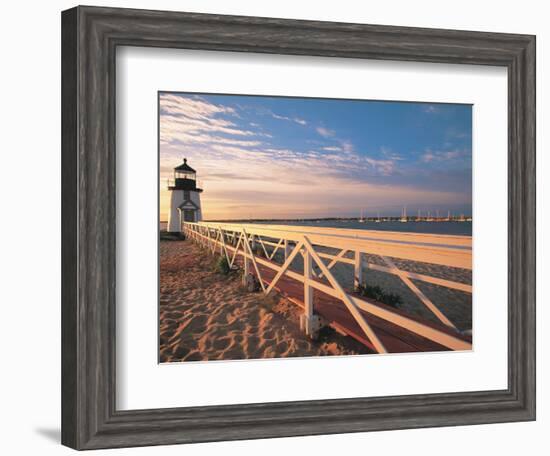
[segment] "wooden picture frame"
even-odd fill
[[[382,26],[91,7],[78,7],[62,12],[62,443],[76,449],[87,449],[245,439],[535,420],[535,36]],[[383,397],[121,411],[115,407],[115,283],[115,49],[121,45],[390,60],[502,66],[508,68],[508,163],[509,253],[508,276],[508,388],[503,390]]]

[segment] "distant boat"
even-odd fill
[[[406,207],[404,207],[403,210],[402,215],[400,219],[400,222],[406,222],[408,221],[406,213]]]
[[[376,223],[380,223],[381,219],[380,221],[380,214],[378,211],[377,218],[375,221]]]
[[[365,221],[365,219],[363,213],[363,209],[361,209],[361,213],[359,221],[360,223],[364,223]]]

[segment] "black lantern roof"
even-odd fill
[[[196,171],[187,164],[187,160],[188,159],[184,158],[183,163],[175,168],[174,170],[178,172],[185,172],[192,173],[196,173]]]

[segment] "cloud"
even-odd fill
[[[416,204],[420,201],[428,205],[456,203],[459,199],[455,193],[416,189],[401,185],[391,185],[370,183],[339,176],[324,176],[323,180],[310,179],[304,180],[304,175],[298,169],[291,170],[274,186],[265,187],[262,175],[254,179],[236,178],[233,186],[225,179],[210,181],[202,197],[206,219],[273,218],[288,218],[342,216],[357,214],[360,208],[365,207],[365,196],[368,195],[368,207],[399,207]],[[468,200],[468,196],[464,196],[464,201]]]
[[[469,196],[450,191],[420,188],[417,183],[412,184],[402,177],[395,175],[399,162],[395,160],[369,156],[357,153],[352,143],[347,141],[346,151],[340,150],[327,151],[323,148],[303,151],[261,144],[256,147],[220,144],[161,145],[161,210],[165,211],[168,206],[168,194],[165,190],[165,179],[171,176],[171,169],[181,162],[182,150],[186,155],[190,163],[196,170],[204,192],[201,196],[206,219],[272,218],[292,218],[354,215],[365,203],[365,195],[368,195],[369,206],[390,208],[421,203],[428,206],[438,204],[448,205],[468,201]],[[428,181],[431,177],[427,175],[420,180]],[[460,184],[459,191],[465,187]]]
[[[456,139],[466,139],[471,137],[471,133],[463,131],[455,127],[448,127],[445,132],[445,136],[446,138],[451,140]]]
[[[160,96],[160,107],[163,112],[168,114],[183,115],[193,118],[200,119],[204,119],[208,120],[210,116],[222,113],[231,114],[236,114],[236,111],[232,107],[217,105],[206,101],[197,96],[162,93]]]
[[[261,143],[256,139],[243,139],[247,137],[266,136],[264,134],[239,127],[231,118],[238,118],[235,109],[227,106],[218,105],[194,96],[161,93],[159,101],[160,115],[160,144],[170,144],[175,142],[186,143],[206,143],[231,144],[243,146],[256,146]]]
[[[172,129],[177,131],[194,132],[199,132],[203,131],[208,132],[222,133],[230,135],[247,136],[253,136],[257,134],[249,130],[240,129],[233,123],[223,119],[209,118],[211,119],[199,119],[182,116],[169,115],[167,114],[162,116],[162,126],[166,129]]]
[[[457,149],[448,151],[433,151],[428,149],[421,155],[420,160],[424,163],[440,162],[451,161],[468,157],[468,152],[465,150],[461,150]]]
[[[383,176],[387,176],[391,175],[394,171],[395,165],[395,160],[389,160],[387,159],[383,160],[379,160],[367,157],[366,160],[369,165],[378,173]]]
[[[166,182],[183,156],[187,157],[191,166],[197,170],[200,186],[206,191],[201,195],[206,218],[292,217],[348,215],[364,205],[365,197],[381,206],[412,204],[418,201],[428,204],[451,201],[458,194],[445,191],[430,174],[436,170],[443,172],[457,167],[446,167],[440,164],[466,159],[468,151],[459,149],[427,150],[413,163],[388,148],[369,150],[362,144],[355,144],[350,139],[340,137],[326,125],[303,129],[311,136],[302,143],[275,135],[276,140],[269,140],[270,134],[262,129],[262,121],[269,117],[301,125],[309,125],[307,121],[298,117],[282,116],[265,109],[261,111],[254,110],[255,118],[247,118],[247,113],[237,105],[225,106],[194,95],[172,94],[160,94],[160,143],[161,163],[160,176],[161,210],[165,211],[169,201]],[[464,187],[459,181],[455,186],[461,192]],[[438,164],[434,166],[425,166],[430,162]]]
[[[307,121],[303,119],[296,117],[289,117],[276,114],[272,112],[270,112],[273,118],[280,120],[291,121],[289,122],[294,122],[303,126],[307,125]]]
[[[343,140],[345,141],[341,141],[341,145],[344,152],[348,153],[352,153],[354,150],[354,146],[352,142],[351,141]]]
[[[316,130],[318,134],[325,138],[333,137],[335,134],[335,132],[334,131],[324,127],[317,127]]]
[[[380,149],[381,154],[386,158],[392,160],[397,161],[401,161],[406,160],[400,154],[393,152],[390,148],[382,146]]]
[[[260,145],[262,141],[254,140],[244,140],[212,135],[201,132],[192,132],[188,133],[182,130],[168,130],[167,128],[161,127],[161,144],[166,144],[183,143],[189,145],[194,143],[207,144],[221,144],[252,147]]]
[[[428,105],[424,105],[422,109],[424,113],[433,114],[437,114],[442,112],[442,110],[439,106],[431,104],[426,104]]]

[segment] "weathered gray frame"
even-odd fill
[[[535,419],[535,36],[289,20],[89,7],[79,7],[62,12],[62,401],[62,444],[82,449],[244,439],[531,420]],[[117,411],[115,405],[115,52],[120,45],[306,55],[503,66],[508,69],[509,101],[509,346],[508,372],[509,386],[506,390],[385,397],[145,410]]]

